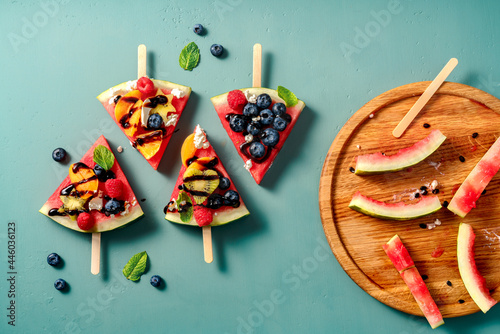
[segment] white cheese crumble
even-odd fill
[[[261,118],[259,117],[261,116],[259,116],[252,118],[252,121],[255,122],[259,122]]]
[[[245,141],[248,143],[252,142],[253,140],[254,139],[252,134],[247,134],[245,137]]]
[[[94,197],[96,198],[92,198],[89,202],[89,210],[101,210],[103,207],[103,201],[102,197]]]
[[[108,100],[108,104],[114,104],[114,101],[117,95],[112,95],[110,99]]]
[[[437,180],[433,180],[430,185],[431,190],[433,190],[437,188],[439,184]]]
[[[253,166],[252,161],[251,159],[250,159],[246,161],[244,165],[244,167],[247,171],[251,171],[250,170],[252,167]]]
[[[117,151],[120,153],[124,152],[123,151],[123,147],[122,146],[118,146]]]
[[[184,97],[185,93],[183,90],[179,90],[178,88],[174,88],[173,90],[172,88],[171,94],[175,96],[175,97],[179,99],[180,98]]]
[[[164,123],[166,127],[175,125],[177,121],[178,117],[178,114],[171,114],[167,116],[167,120]]]
[[[134,81],[130,80],[132,81],[127,81],[126,86],[127,90],[131,91],[137,89],[137,80],[132,80]]]
[[[202,128],[198,125],[197,125],[195,129],[194,140],[194,144],[197,149],[205,149],[209,147],[210,146],[206,138],[206,136]]]
[[[257,99],[257,96],[255,94],[251,94],[249,90],[245,90],[244,93],[245,96],[248,102],[252,103],[256,103]]]

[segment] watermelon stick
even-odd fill
[[[211,235],[211,227],[212,226],[208,225],[202,227],[203,242],[204,250],[204,259],[206,263],[211,263],[213,260],[212,238]]]
[[[256,43],[253,48],[253,87],[257,87],[257,88],[261,87],[261,79],[262,57],[262,48],[261,44],[257,43]]]
[[[455,58],[451,58],[445,66],[431,83],[422,94],[404,117],[392,132],[393,136],[397,138],[401,137],[404,132],[413,120],[417,115],[439,88],[456,66],[458,64],[458,60]]]
[[[97,233],[92,233],[92,237],[91,258],[91,272],[94,276],[95,275],[99,274],[100,268],[100,251],[101,237],[101,233],[99,232],[95,232]]]

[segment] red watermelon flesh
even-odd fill
[[[398,271],[411,292],[424,315],[433,329],[445,323],[444,322],[441,314],[431,295],[406,248],[397,234],[382,247]]]
[[[236,208],[229,206],[223,206],[218,209],[210,209],[213,215],[213,220],[210,224],[210,226],[214,226],[223,225],[250,214],[249,213],[240,195],[240,205]],[[211,157],[216,157],[218,161],[217,165],[214,167],[220,176],[228,178],[230,182],[230,186],[228,189],[222,190],[218,188],[213,192],[222,195],[229,190],[233,190],[239,193],[234,184],[215,151],[212,145],[210,145],[206,148],[197,149],[194,155],[198,158]],[[166,209],[166,214],[165,219],[175,223],[183,224],[187,225],[198,226],[194,218],[187,222],[181,221],[179,213],[175,209],[172,211]],[[170,204],[177,199],[180,191],[180,187],[183,183],[183,176],[186,170],[186,166],[182,165],[179,174],[178,178],[170,198]],[[208,140],[205,141],[209,143]]]
[[[166,95],[171,94],[173,89],[177,89],[183,92],[185,95],[179,98],[173,96],[171,103],[176,110],[177,120],[173,125],[166,127],[166,132],[162,139],[161,145],[156,154],[149,159],[147,159],[148,163],[156,170],[173,133],[190,96],[191,88],[186,86],[180,85],[167,81],[151,79],[157,88],[160,89]],[[130,86],[132,85],[126,82],[109,89],[98,96],[97,98],[101,103],[118,126],[123,130],[120,124],[116,119],[115,114],[115,103],[110,103],[110,100],[117,95],[123,95],[133,90]],[[149,131],[141,127],[134,137],[126,136],[132,144],[135,141],[137,136],[149,132]],[[143,96],[144,100],[147,96]]]
[[[60,196],[62,190],[72,184],[69,174],[63,181],[39,211],[43,214],[60,224],[68,228],[81,232],[91,233],[92,232],[104,232],[118,228],[131,222],[142,216],[143,212],[118,162],[115,157],[114,164],[110,170],[116,175],[116,179],[121,180],[123,185],[123,190],[120,199],[124,201],[126,206],[128,204],[128,209],[119,214],[108,216],[101,212],[96,210],[90,210],[89,212],[95,223],[94,227],[89,230],[82,230],[78,227],[77,222],[66,215],[62,216],[50,216],[48,212],[52,209],[56,209],[61,207],[62,203]],[[102,145],[111,151],[108,143],[104,136],[101,136],[79,161],[92,168],[96,165],[93,159],[94,150],[98,145]],[[99,182],[99,190],[106,194],[104,182]]]
[[[277,145],[271,151],[268,157],[260,163],[250,156],[241,151],[240,146],[246,142],[244,133],[233,132],[226,117],[228,114],[243,113],[240,111],[235,111],[228,105],[227,98],[227,93],[210,98],[213,104],[224,128],[228,134],[238,153],[244,161],[241,168],[245,168],[246,163],[251,159],[252,166],[247,168],[258,185],[270,167],[278,154],[296,123],[299,116],[305,106],[304,102],[300,100],[294,107],[287,107],[286,113],[290,115],[291,120],[283,132],[279,132],[280,139]],[[246,94],[258,96],[265,93],[271,97],[272,101],[270,108],[277,102],[285,103],[278,95],[277,91],[266,88],[245,88],[240,90],[243,92],[248,91]]]

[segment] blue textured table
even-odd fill
[[[342,270],[326,242],[318,210],[318,185],[325,154],[345,121],[366,102],[389,89],[408,83],[432,79],[451,57],[457,57],[459,65],[447,80],[468,84],[500,97],[500,79],[498,31],[499,1],[318,1],[314,2],[218,0],[214,1],[149,1],[147,6],[135,1],[11,1],[0,3],[1,50],[0,87],[2,98],[0,197],[0,300],[2,333],[131,333],[135,332],[208,333],[320,333],[325,332],[380,333],[417,333],[432,332],[425,320],[389,308],[366,294]],[[117,156],[138,198],[146,198],[142,205],[146,217],[131,226],[103,234],[101,275],[90,274],[90,235],[68,230],[37,212],[65,175],[69,166],[53,162],[51,150],[62,145],[76,162],[100,134],[105,134],[114,150],[120,145],[127,148]],[[283,84],[308,104],[287,142],[260,186],[251,179],[220,123],[208,98],[233,89],[251,86],[252,47],[257,41],[263,45],[263,85],[272,88]],[[213,229],[214,263],[204,264],[201,229],[175,225],[164,220],[163,207],[167,203],[180,167],[180,144],[199,122],[207,131],[213,145],[229,171],[252,215],[234,223]],[[148,76],[191,86],[194,91],[157,172],[131,147],[95,97],[104,90],[136,76],[138,44],[148,45]],[[446,320],[446,324],[433,332],[499,333],[500,306],[487,313]],[[151,258],[148,271],[138,283],[125,280],[121,272],[129,257],[145,249]],[[191,73],[180,68],[177,59],[182,48],[192,40],[201,48],[201,62]],[[9,268],[8,248],[9,222],[15,223],[15,263]],[[64,258],[64,265],[57,269],[47,265],[46,256],[55,251]],[[221,43],[227,51],[223,59],[214,58],[208,50],[213,43]],[[149,284],[150,275],[159,274],[168,282],[160,291]],[[61,276],[71,287],[66,294],[55,290],[52,283]],[[200,22],[208,29],[205,36],[194,35],[192,26]]]

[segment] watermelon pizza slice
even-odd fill
[[[280,86],[277,91],[271,89],[258,87],[235,90],[210,98],[224,128],[228,134],[238,153],[244,161],[244,166],[250,173],[255,180],[259,184],[278,154],[296,123],[299,116],[305,106],[304,102],[296,98],[294,94]],[[280,96],[286,97],[287,102],[282,98]]]
[[[186,138],[181,149],[182,164],[176,184],[172,193],[170,201],[165,208],[165,219],[175,223],[197,226],[216,226],[226,224],[249,214],[249,213],[234,184],[215,151],[207,139],[204,130],[198,125],[193,133]]]
[[[142,77],[137,80],[125,82],[111,88],[100,94],[97,98],[108,112],[112,118],[128,138],[132,146],[138,150],[156,171],[166,148],[189,98],[192,88],[166,81],[150,79],[146,77]]]
[[[101,136],[87,152],[80,161],[72,164],[69,168],[69,174],[62,182],[39,211],[61,225],[76,231],[89,233],[109,231],[123,226],[142,216],[143,212],[123,172],[113,154],[105,137]]]

